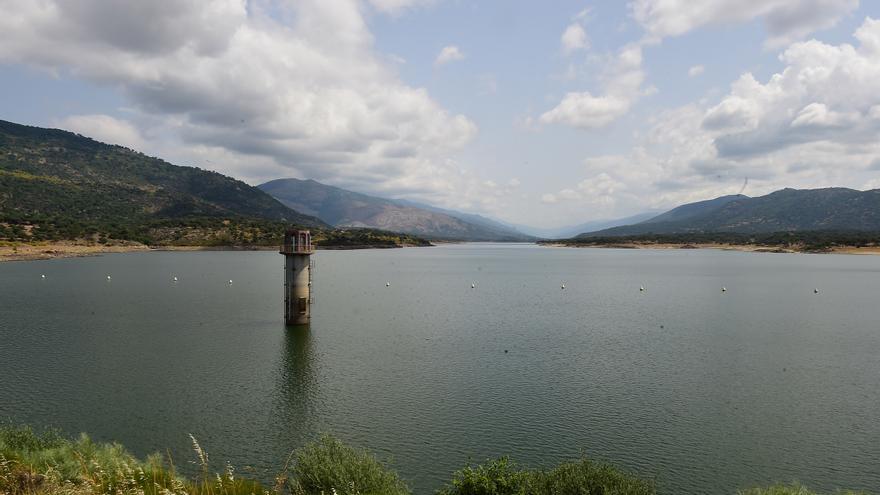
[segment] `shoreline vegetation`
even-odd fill
[[[282,242],[281,238],[265,237],[255,242],[251,239],[231,239],[225,236],[221,236],[197,242],[148,244],[137,241],[108,238],[67,240],[17,241],[4,240],[0,236],[0,261],[28,261],[91,256],[112,253],[160,251],[237,251],[278,250]],[[431,242],[414,236],[368,229],[359,229],[322,231],[313,229],[313,241],[316,248],[322,250],[380,249],[410,247],[423,247],[434,246]]]
[[[813,231],[811,232],[791,232],[752,234],[726,233],[649,234],[628,236],[581,236],[569,239],[538,241],[539,245],[561,247],[636,249],[714,249],[769,253],[805,253],[818,254],[822,253],[845,254],[880,254],[880,232],[837,232]]]
[[[401,477],[369,451],[348,446],[333,437],[325,435],[291,453],[272,480],[268,482],[242,476],[228,463],[216,472],[207,451],[190,435],[198,474],[187,478],[178,472],[170,455],[153,454],[141,461],[117,443],[96,443],[84,434],[74,439],[64,437],[55,430],[37,432],[28,426],[0,425],[0,494],[9,495],[411,495],[412,491]],[[653,480],[641,478],[610,465],[582,458],[564,462],[550,469],[532,469],[521,467],[505,456],[476,465],[469,464],[452,474],[449,482],[435,491],[435,495],[655,495],[658,488]],[[731,489],[730,494],[747,495],[819,495],[797,484],[765,488]],[[863,492],[837,491],[841,495],[868,495]]]

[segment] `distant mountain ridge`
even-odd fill
[[[577,238],[596,237],[627,236],[650,234],[677,234],[719,232],[742,233],[796,232],[815,231],[880,231],[880,189],[861,191],[845,188],[831,188],[800,190],[787,188],[759,197],[733,195],[683,205],[643,222],[580,234]]]
[[[535,240],[537,237],[521,231],[516,226],[504,223],[478,214],[468,213],[441,208],[409,200],[391,200],[396,203],[405,206],[413,206],[444,214],[483,228],[490,232],[492,232],[500,238],[516,237],[522,240]]]
[[[530,241],[534,238],[499,223],[478,215],[460,213],[407,201],[386,199],[355,192],[309,180],[288,178],[274,180],[257,186],[262,190],[271,195],[290,208],[313,215],[336,227],[367,227],[406,233],[437,240],[487,241]]]

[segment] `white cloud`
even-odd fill
[[[557,215],[577,221],[588,210],[591,218],[621,216],[739,192],[748,178],[745,193],[756,197],[785,187],[810,188],[837,186],[865,189],[880,187],[880,94],[874,89],[880,77],[880,23],[868,17],[854,35],[859,45],[831,45],[813,41],[791,44],[780,57],[785,67],[762,82],[748,73],[735,80],[720,101],[695,103],[659,113],[631,152],[590,157],[584,161],[584,179],[574,187],[545,194],[544,199]]]
[[[611,203],[617,212],[636,212],[739,192],[746,177],[749,183],[745,194],[760,195],[785,187],[815,188],[833,185],[863,189],[877,186],[876,170],[880,165],[880,94],[874,89],[880,77],[880,47],[875,41],[880,39],[880,22],[868,18],[856,32],[857,46],[848,44],[830,45],[813,40],[792,44],[779,56],[785,67],[762,83],[747,72],[731,84],[729,93],[716,102],[691,104],[660,113],[636,148],[629,153],[592,157],[585,161],[585,172],[589,182],[579,184],[576,190],[583,197],[570,205],[576,211],[588,205],[592,211],[600,212]],[[566,208],[558,200],[556,208]]]
[[[541,115],[540,119],[541,123],[562,123],[581,128],[598,128],[606,126],[627,112],[630,106],[629,100],[612,96],[594,96],[588,92],[577,93],[573,92],[567,94],[557,106]]]
[[[770,47],[781,46],[803,37],[814,31],[834,26],[841,17],[858,8],[858,0],[702,0],[697,2],[689,0],[633,0],[628,4],[632,17],[646,30],[646,35],[641,41],[624,46],[619,52],[617,60],[603,78],[603,94],[598,95],[588,91],[568,93],[558,106],[540,116],[541,123],[562,123],[581,128],[597,128],[606,126],[626,114],[639,98],[657,91],[653,86],[643,90],[642,46],[659,43],[664,37],[681,35],[703,26],[724,23],[744,22],[757,18],[764,20],[769,36],[766,45]],[[579,34],[576,29],[581,25],[575,22],[563,34],[563,51],[569,53],[578,48]],[[703,66],[694,66],[688,72],[692,78],[704,72]]]
[[[447,64],[448,63],[461,60],[465,58],[465,56],[458,47],[453,45],[449,45],[441,49],[436,58],[434,63],[438,66]]]
[[[766,45],[770,47],[779,47],[801,39],[813,32],[834,26],[842,17],[858,8],[859,0],[642,0],[633,0],[629,5],[633,18],[652,36],[658,38],[681,35],[703,26],[750,21],[757,18],[762,18],[769,36]]]
[[[553,194],[551,193],[547,193],[549,194],[542,194],[541,199],[542,203],[549,204],[554,204],[558,202],[558,201],[557,197]]]
[[[589,45],[586,32],[583,27],[578,23],[571,23],[566,29],[561,36],[560,42],[561,42],[563,53],[568,55],[576,51],[587,49]]]
[[[633,104],[646,92],[642,87],[644,72],[642,68],[642,48],[638,43],[624,46],[609,63],[608,67],[601,77],[604,94],[594,95],[588,91],[568,93],[557,106],[541,115],[539,121],[544,124],[561,123],[580,128],[598,128],[606,126],[627,113]]]
[[[696,65],[691,67],[688,71],[688,76],[691,77],[695,77],[700,75],[704,73],[705,69],[706,68],[702,65]]]
[[[165,0],[158,1],[44,0],[37,2],[0,1],[0,62],[30,65],[117,89],[130,101],[137,114],[132,122],[147,122],[179,139],[175,149],[187,157],[204,152],[224,160],[210,167],[253,182],[296,174],[371,192],[417,196],[442,204],[476,204],[482,201],[481,183],[448,158],[476,135],[476,125],[464,115],[450,113],[433,100],[425,89],[411,87],[400,81],[392,65],[374,50],[373,41],[357,0],[308,0],[272,4],[274,18],[263,13],[266,2]],[[112,132],[112,122],[93,116],[69,119],[70,126],[90,132]],[[373,6],[390,12],[415,3],[375,0]]]
[[[398,15],[407,9],[419,6],[425,6],[433,4],[435,0],[368,0],[368,3],[377,10],[392,15]]]
[[[577,219],[583,219],[585,210],[589,212],[591,218],[607,218],[616,214],[615,210],[622,207],[628,211],[634,207],[638,209],[645,198],[635,198],[622,181],[608,172],[601,172],[579,182],[575,189],[566,188],[554,193],[543,194],[542,198],[546,204],[552,204],[557,211]],[[593,160],[605,161],[607,166],[613,168],[622,166],[621,157],[615,156],[599,157]],[[619,200],[625,200],[627,204],[622,205],[618,204]]]
[[[877,139],[880,128],[872,116],[873,108],[880,103],[880,95],[876,90],[876,81],[880,79],[880,58],[874,41],[880,37],[880,22],[867,18],[854,35],[862,43],[857,47],[848,44],[830,45],[814,40],[792,44],[779,57],[786,67],[762,84],[750,74],[745,74],[731,86],[731,91],[715,106],[708,110],[703,121],[703,127],[717,134],[715,141],[719,156],[732,157],[768,153],[806,143],[827,141],[860,145],[870,144]]]
[[[105,143],[121,145],[132,149],[139,150],[143,149],[145,142],[137,128],[129,122],[108,115],[96,114],[89,115],[75,115],[51,122],[53,126],[83,135]]]
[[[815,102],[807,105],[801,110],[791,123],[791,127],[830,127],[843,126],[848,124],[858,122],[860,115],[856,112],[844,113],[832,111],[824,104]]]

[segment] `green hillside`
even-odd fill
[[[761,197],[729,196],[680,206],[661,215],[640,223],[583,234],[579,238],[638,236],[650,234],[677,234],[732,233],[750,234],[784,232],[880,232],[880,190],[859,191],[845,188],[825,188],[808,190],[784,189]]]
[[[340,245],[424,244],[423,239],[376,231],[337,231],[317,218],[290,209],[259,189],[227,176],[193,167],[177,166],[124,147],[105,144],[67,131],[26,126],[0,120],[0,242],[37,242],[67,240],[82,240],[102,242],[131,241],[152,245],[264,245],[277,244],[284,229],[293,225],[314,229],[317,240],[332,241]]]

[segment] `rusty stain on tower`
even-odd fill
[[[280,252],[285,257],[284,272],[284,295],[285,323],[289,325],[301,325],[310,323],[311,291],[311,261],[310,257],[314,252],[314,248],[311,243],[311,236],[308,230],[289,230],[285,232],[284,239]]]

